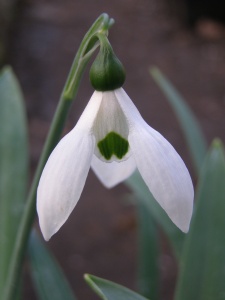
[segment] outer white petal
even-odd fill
[[[160,134],[148,125],[142,118],[140,114],[128,96],[122,89],[117,89],[115,93],[124,113],[128,120],[130,131],[128,139],[130,144],[131,149],[135,158],[137,166],[146,184],[155,198],[166,212],[171,219],[182,231],[186,232],[188,231],[193,208],[193,202],[194,194],[192,182],[188,171],[182,159],[169,142]]]
[[[93,123],[101,102],[101,93],[94,93],[92,97],[74,129],[62,139],[53,151],[48,160],[42,173],[37,192],[37,210],[39,217],[40,226],[45,239],[49,240],[52,235],[58,231],[60,227],[64,224],[79,199],[85,183],[90,166],[96,141],[91,133]]]
[[[96,175],[106,188],[111,188],[123,181],[132,175],[132,174],[136,168],[136,163],[132,155],[126,160],[124,161],[118,162],[114,161],[110,163],[106,163],[97,158],[94,154],[93,156],[91,166]]]

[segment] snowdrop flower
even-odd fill
[[[173,222],[184,232],[188,232],[193,206],[193,185],[188,171],[182,159],[168,141],[159,133],[146,123],[133,103],[122,87],[125,76],[121,65],[113,53],[107,53],[107,60],[101,51],[93,65],[91,71],[91,78],[92,84],[96,89],[75,127],[59,142],[47,161],[40,180],[37,193],[37,208],[40,225],[44,237],[47,241],[64,224],[80,198],[90,167],[91,167],[102,183],[109,188],[114,186],[128,178],[137,168],[146,184],[156,200],[166,212]],[[110,58],[114,63],[114,72],[110,68],[112,64],[105,64]],[[107,69],[105,72],[98,72],[98,67]],[[118,72],[119,76],[113,77],[109,74]],[[101,55],[104,59],[102,66]]]

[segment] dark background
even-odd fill
[[[117,55],[123,63],[127,72],[127,78],[124,87],[137,106],[145,120],[169,140],[181,155],[191,172],[194,182],[196,180],[185,143],[177,121],[166,100],[149,75],[148,70],[150,66],[156,65],[167,75],[184,97],[197,117],[209,144],[215,136],[225,141],[225,47],[224,6],[223,1],[205,1],[201,1],[131,0],[97,1],[87,0],[78,1],[70,0],[59,1],[27,0],[19,3],[11,17],[12,22],[7,35],[4,31],[5,51],[4,61],[12,65],[19,79],[25,95],[28,116],[30,147],[31,177],[38,160],[47,131],[74,56],[85,33],[97,17],[104,11],[117,21],[110,31],[109,39]],[[48,244],[54,253],[79,299],[98,299],[83,281],[83,273],[90,273],[114,281],[136,290],[137,253],[136,224],[135,208],[127,199],[128,190],[122,185],[110,190],[105,189],[91,171],[80,200],[68,221]],[[159,261],[162,283],[161,299],[171,300],[176,276],[176,266],[165,237],[162,235],[162,254]],[[86,72],[67,124],[65,133],[73,127],[93,92]],[[27,263],[26,268],[26,283],[24,291],[24,300],[35,299],[32,286],[28,276],[29,268]]]

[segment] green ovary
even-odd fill
[[[129,148],[129,144],[127,140],[122,137],[118,134],[114,132],[109,132],[103,140],[99,141],[97,145],[98,145],[99,150],[102,155],[106,160],[110,160],[113,155],[115,155],[118,159],[122,159],[127,153]]]

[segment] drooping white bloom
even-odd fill
[[[184,232],[188,231],[192,213],[194,192],[192,182],[188,171],[182,159],[168,141],[159,133],[152,128],[144,121],[136,107],[123,89],[119,88],[113,91],[101,92],[95,91],[93,95],[76,125],[58,144],[50,156],[43,171],[39,184],[37,194],[37,209],[39,217],[40,226],[45,239],[48,240],[65,222],[80,198],[90,167],[91,167],[104,185],[110,188],[129,177],[137,168],[152,194],[174,223]]]

